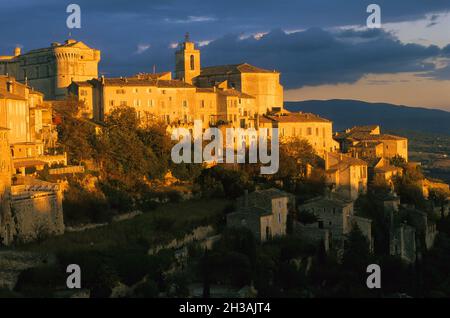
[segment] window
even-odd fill
[[[313,128],[309,127],[307,129],[307,135],[310,135],[308,136],[312,135],[312,129]]]
[[[125,101],[120,101],[120,106],[127,106],[127,102]]]
[[[281,224],[281,213],[278,213],[278,223]]]
[[[140,107],[141,105],[141,100],[134,100],[133,103],[134,107]]]
[[[85,90],[81,90],[80,93],[81,96],[87,96],[87,91]]]
[[[153,100],[148,100],[148,107],[153,107]]]
[[[117,89],[116,92],[116,94],[125,94],[125,89]]]
[[[200,105],[201,108],[204,108],[205,106],[205,101],[203,100],[201,100]]]
[[[187,101],[185,100],[184,99],[182,103],[183,107],[187,107],[188,105]]]
[[[319,128],[316,128],[316,136],[319,136]]]
[[[114,106],[115,102],[114,104],[114,100],[110,100],[109,103],[110,106]]]
[[[147,91],[147,93],[151,93],[152,92],[151,88],[148,88]]]
[[[133,91],[134,93],[138,93],[139,92],[138,88],[134,88]]]
[[[194,55],[191,55],[190,58],[190,68],[191,70],[195,70],[195,59]]]

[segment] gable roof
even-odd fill
[[[224,89],[226,90],[221,89],[217,89],[216,92],[221,95],[228,96],[235,96],[241,98],[250,99],[254,99],[255,97],[245,93],[243,93],[235,89]]]
[[[279,73],[277,72],[268,70],[251,65],[247,63],[242,63],[238,64],[234,64],[224,65],[205,67],[201,69],[200,76],[221,75],[235,74],[250,73]]]
[[[319,196],[306,201],[305,203],[300,205],[299,207],[302,208],[306,208],[312,206],[318,207],[333,208],[343,208],[352,204],[352,202],[345,201],[335,198],[330,198],[322,196]]]
[[[3,99],[23,100],[26,100],[26,98],[22,97],[22,96],[11,93],[5,90],[0,90],[0,98]]]
[[[310,113],[304,113],[300,112],[296,113],[286,113],[288,112],[281,114],[269,115],[265,115],[260,118],[260,122],[282,122],[286,123],[301,122],[330,122],[329,120],[321,117],[317,115]]]
[[[179,80],[166,80],[156,79],[148,77],[147,78],[127,77],[120,78],[111,78],[95,79],[86,82],[91,83],[101,83],[103,82],[105,86],[116,86],[120,87],[129,86],[133,87],[136,86],[148,87],[171,88],[195,88],[195,86]],[[85,82],[75,82],[79,85],[86,85]]]

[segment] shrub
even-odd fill
[[[20,273],[15,289],[15,291],[19,292],[27,296],[34,297],[50,297],[53,291],[57,288],[65,285],[65,278],[64,274],[59,267],[52,265],[43,266],[27,269]]]
[[[150,279],[146,279],[148,280],[140,284],[135,288],[134,293],[134,297],[139,298],[157,298],[158,294],[159,293],[157,284],[152,280]]]

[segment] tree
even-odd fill
[[[307,170],[307,165],[315,165],[316,161],[316,154],[314,149],[308,141],[300,138],[291,138],[284,142],[280,146],[280,167],[277,173],[277,176],[282,179],[287,178],[305,178]]]
[[[105,122],[106,126],[100,137],[99,158],[102,163],[104,178],[120,180],[128,189],[132,190],[137,182],[142,181],[144,177],[151,178],[156,178],[161,175],[160,163],[162,161],[156,156],[151,147],[145,144],[141,138],[142,134],[140,133],[139,122],[134,108],[128,107],[117,107],[106,117]]]
[[[344,247],[343,262],[342,262],[344,269],[355,272],[365,272],[366,268],[370,263],[369,243],[367,239],[356,224],[353,224],[352,228],[346,238]]]
[[[398,155],[396,155],[390,159],[390,164],[397,167],[405,168],[407,165],[407,163],[405,159],[401,156],[397,154]]]
[[[445,205],[449,203],[450,199],[450,192],[448,189],[440,188],[431,188],[429,191],[429,199],[431,199],[434,203],[435,204],[440,207],[441,211],[441,219],[445,219]]]
[[[94,124],[83,118],[77,117],[79,107],[81,107],[81,103],[68,99],[58,104],[56,111],[61,117],[61,122],[58,128],[58,138],[60,143],[68,155],[70,160],[75,163],[80,163],[86,160],[92,159],[95,153],[96,138]]]
[[[245,189],[251,190],[252,188],[248,175],[243,171],[227,169],[221,166],[214,166],[214,167],[203,170],[200,175],[196,178],[195,183],[199,185],[202,191],[202,195],[206,197],[211,196],[218,197],[225,196],[228,198],[236,198],[242,195]]]

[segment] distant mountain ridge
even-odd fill
[[[379,124],[383,130],[401,130],[418,131],[450,135],[450,113],[442,110],[413,107],[404,106],[385,103],[372,103],[355,100],[346,100],[336,99],[334,100],[313,100],[294,102],[285,102],[285,108],[291,111],[297,111],[310,112],[333,121],[333,129],[337,131],[359,125]]]

